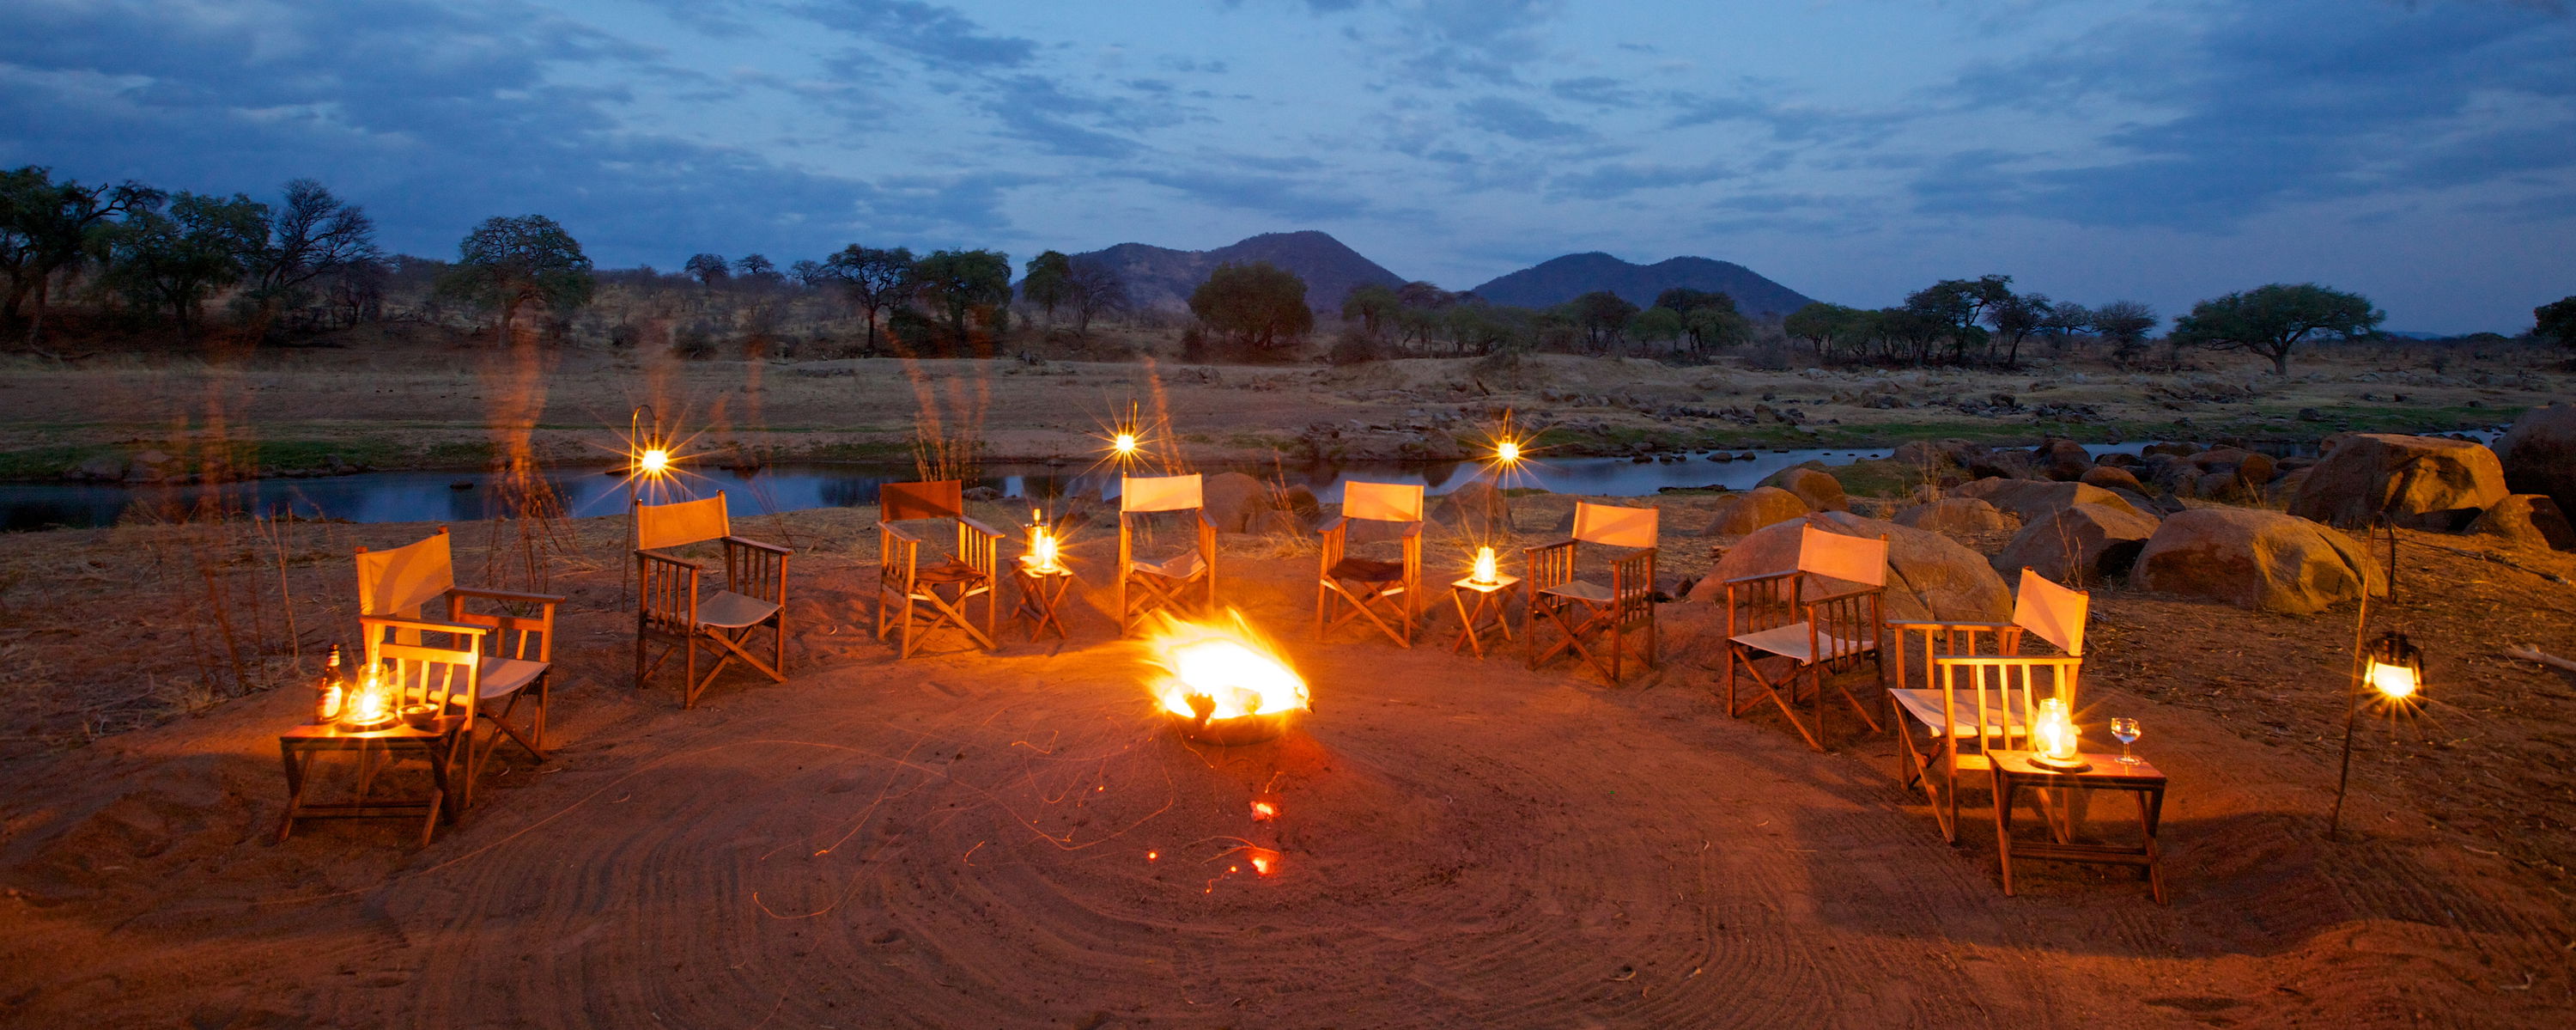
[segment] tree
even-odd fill
[[[2576,352],[2576,295],[2534,308],[2535,325],[2532,336],[2552,342]]]
[[[1007,330],[1007,307],[1011,298],[1011,270],[1006,253],[981,249],[964,251],[941,250],[917,260],[913,270],[914,294],[929,312],[942,318],[948,347],[961,349],[977,338],[971,332],[979,326],[993,337]]]
[[[874,354],[877,348],[877,324],[881,312],[896,305],[911,292],[914,258],[908,248],[879,249],[852,244],[827,259],[826,266],[854,304],[861,309],[866,323],[865,353]]]
[[[1673,287],[1659,293],[1654,306],[1673,310],[1682,316],[1684,332],[1694,349],[1704,352],[1713,347],[1726,345],[1749,334],[1750,323],[1742,318],[1732,297],[1725,293]]]
[[[41,335],[52,279],[59,272],[75,268],[104,248],[114,218],[162,201],[162,193],[131,181],[112,186],[84,186],[72,181],[52,182],[48,167],[26,166],[0,175],[0,269],[9,279],[3,314],[13,323],[19,316],[22,301],[32,293],[35,302],[26,337],[29,348],[41,348]]]
[[[1306,283],[1298,276],[1261,260],[1245,264],[1221,263],[1192,293],[1187,306],[1203,323],[1250,346],[1266,350],[1283,340],[1297,338],[1313,328],[1313,313],[1306,303]]]
[[[1628,331],[1648,345],[1677,340],[1685,333],[1684,315],[1673,309],[1658,305],[1643,310],[1631,319]]]
[[[2152,308],[2140,302],[2122,300],[2107,303],[2089,313],[2089,325],[2091,330],[2113,345],[2112,355],[2115,361],[2125,364],[2135,360],[2144,350],[2144,340],[2163,321]]]
[[[1609,291],[1595,291],[1578,297],[1564,305],[1571,320],[1583,333],[1588,347],[1595,354],[1605,353],[1611,345],[1622,340],[1628,322],[1641,310],[1636,305]]]
[[[2007,290],[1999,290],[1996,296],[1987,303],[1983,313],[1984,320],[2006,344],[2007,348],[2003,363],[2007,367],[2017,366],[2019,345],[2027,338],[2042,331],[2055,312],[2053,302],[2045,295],[2036,293],[2014,294]]]
[[[1983,347],[1990,338],[1980,324],[1988,307],[2011,298],[2011,276],[1987,275],[1975,280],[1944,280],[1908,296],[1904,308],[1918,317],[1917,324],[1926,319],[1943,327],[1938,336],[1930,337],[1914,334],[1915,360],[1919,363],[1929,358],[1931,344],[1941,337],[1951,341],[1953,362],[1964,363],[1970,346]]]
[[[269,213],[267,207],[239,193],[229,198],[181,192],[171,198],[166,213],[154,202],[131,210],[111,236],[110,279],[130,298],[143,305],[168,306],[178,324],[183,342],[194,341],[199,307],[212,292],[240,281],[266,243]]]
[[[1340,316],[1346,321],[1356,320],[1361,323],[1363,335],[1373,339],[1378,337],[1383,326],[1390,322],[1403,306],[1402,301],[1393,289],[1379,283],[1364,283],[1353,286],[1344,299]]]
[[[1808,341],[1815,350],[1819,361],[1827,361],[1836,345],[1852,345],[1864,342],[1874,320],[1871,312],[1816,300],[1784,318],[1783,330],[1790,337]]]
[[[1076,333],[1087,337],[1088,328],[1093,319],[1102,315],[1128,309],[1129,299],[1123,281],[1114,268],[1097,260],[1070,262],[1065,284],[1067,301],[1076,315]]]
[[[781,277],[775,264],[763,254],[753,253],[736,260],[733,265],[733,274],[738,277],[765,283],[777,282]]]
[[[726,259],[719,255],[711,253],[698,253],[684,261],[683,273],[696,279],[703,285],[711,287],[730,278],[730,266]]]
[[[2374,309],[2366,298],[2313,284],[2272,284],[2198,303],[2190,313],[2177,320],[2172,339],[2214,350],[2244,350],[2271,358],[2276,374],[2287,376],[2287,358],[2297,346],[2315,334],[2328,333],[2347,339],[2369,334],[2385,319],[2385,313]]]
[[[1026,265],[1020,291],[1022,299],[1042,307],[1049,325],[1053,325],[1056,308],[1070,299],[1067,281],[1071,274],[1070,258],[1058,251],[1048,250],[1033,258]]]
[[[819,288],[835,280],[828,266],[811,259],[799,259],[791,264],[787,272],[787,277],[807,288]]]
[[[281,306],[305,300],[311,283],[381,259],[382,254],[375,241],[372,221],[361,207],[342,201],[316,180],[300,178],[286,182],[284,202],[264,229],[265,244],[252,261],[254,283],[249,295],[263,329]]]
[[[460,257],[440,279],[439,294],[498,311],[497,341],[505,346],[512,340],[511,327],[520,309],[532,302],[564,315],[588,302],[594,286],[591,263],[575,240],[554,220],[538,214],[515,217],[494,216],[484,221],[460,243]]]

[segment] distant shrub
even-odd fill
[[[1766,371],[1784,371],[1798,367],[1805,355],[1804,351],[1784,341],[1768,341],[1745,348],[1739,353],[1739,359],[1745,368]]]
[[[677,356],[687,360],[700,361],[712,359],[718,353],[715,339],[705,326],[693,324],[675,331],[673,335],[672,352]]]
[[[1326,363],[1333,366],[1348,366],[1387,360],[1394,356],[1392,348],[1384,342],[1361,334],[1346,332],[1338,337],[1325,354]]]

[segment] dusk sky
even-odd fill
[[[389,249],[444,258],[483,216],[540,212],[564,222],[600,265],[676,267],[694,251],[817,258],[848,243],[1075,252],[1130,240],[1197,250],[1268,230],[1323,229],[1401,275],[1460,289],[1558,254],[1599,249],[1641,263],[1686,254],[1736,261],[1818,299],[1882,307],[1939,278],[2009,273],[2021,288],[2090,304],[2134,298],[2175,316],[2196,300],[2272,281],[2315,281],[2369,295],[2398,330],[2521,332],[2535,306],[2576,292],[2576,14],[2538,0],[2275,0],[2224,2],[1785,0],[1775,3],[1558,3],[1535,0],[1138,0],[1049,4],[891,0],[13,0],[0,7],[0,163],[273,200],[285,179],[311,175],[375,214]]]

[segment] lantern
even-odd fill
[[[1506,438],[1497,443],[1494,456],[1497,463],[1506,466],[1514,465],[1519,462],[1522,456],[1522,445],[1516,440]]]
[[[2420,649],[2410,644],[2402,633],[2391,631],[2382,636],[2371,648],[2366,658],[2365,680],[2387,703],[2398,704],[2412,701],[2422,686],[2422,657]]]
[[[2078,752],[2079,737],[2063,698],[2052,697],[2040,700],[2032,727],[2033,765],[2057,771],[2074,772],[2091,768]]]
[[[1499,574],[1496,556],[1493,548],[1489,546],[1480,546],[1477,550],[1471,580],[1474,584],[1490,586],[1499,583]]]
[[[360,731],[380,729],[393,723],[398,718],[389,690],[378,674],[377,670],[371,667],[366,672],[361,682],[345,703],[343,720],[347,728]]]
[[[1120,457],[1132,456],[1138,448],[1138,440],[1136,434],[1129,432],[1120,432],[1114,436],[1112,443],[1113,452]]]
[[[1030,546],[1027,562],[1032,572],[1049,575],[1063,570],[1059,559],[1058,542],[1053,533],[1043,524],[1032,524],[1030,531]]]
[[[638,472],[647,477],[657,477],[667,471],[669,463],[669,455],[666,449],[650,448],[642,451],[636,462]]]

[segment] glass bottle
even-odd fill
[[[327,724],[337,719],[342,713],[346,696],[346,684],[343,670],[341,647],[335,643],[330,647],[317,693],[315,719],[315,724]]]

